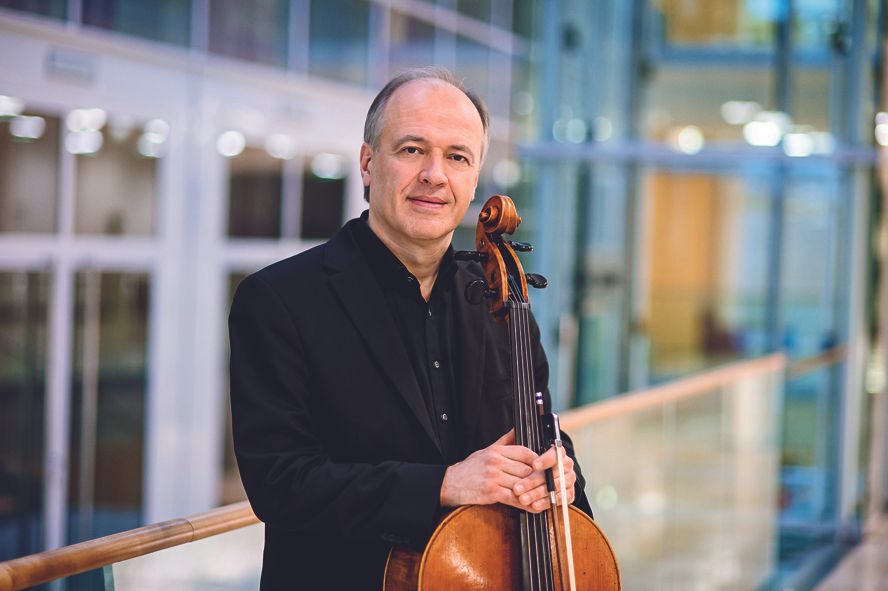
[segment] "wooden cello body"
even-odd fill
[[[605,535],[589,516],[570,505],[566,516],[558,506],[539,514],[533,514],[504,505],[460,506],[443,518],[422,552],[395,547],[389,555],[383,582],[384,591],[522,590],[527,591],[619,591],[621,587],[619,568],[613,551]],[[491,312],[509,323],[515,402],[516,442],[540,453],[548,447],[541,436],[534,395],[527,334],[527,280],[510,243],[502,240],[501,233],[512,234],[521,221],[510,198],[495,195],[487,201],[480,215],[476,236],[477,258],[484,265],[486,283],[480,291],[491,299]]]
[[[519,510],[503,505],[463,506],[448,514],[437,527],[422,553],[402,548],[394,548],[386,567],[384,589],[388,591],[403,590],[438,591],[471,590],[515,590],[524,589],[519,529]],[[570,507],[570,515],[577,588],[586,591],[611,591],[621,589],[619,569],[612,549],[605,535],[587,515],[574,507]],[[564,561],[559,559],[555,564],[555,581],[561,580],[561,565]]]

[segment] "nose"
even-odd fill
[[[423,164],[423,167],[420,173],[420,180],[422,183],[434,186],[438,186],[446,183],[448,181],[444,167],[444,159],[442,155],[433,152],[428,155]]]

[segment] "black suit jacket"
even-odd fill
[[[378,284],[352,238],[351,224],[364,223],[354,219],[326,244],[274,264],[246,278],[238,287],[230,313],[231,397],[235,448],[242,479],[254,511],[267,525],[261,589],[380,589],[387,552],[394,543],[422,547],[442,513],[438,499],[446,466],[408,356]],[[504,326],[493,321],[485,306],[465,303],[456,311],[454,372],[467,450],[484,448],[513,427],[507,332]],[[533,324],[537,389],[545,391],[549,370]],[[479,265],[460,263],[455,285],[461,294],[466,284],[482,274]],[[577,483],[577,505],[589,512],[581,475]]]

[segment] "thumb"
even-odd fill
[[[506,433],[493,443],[495,445],[513,445],[515,442],[515,433],[514,428]]]

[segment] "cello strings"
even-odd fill
[[[515,299],[514,284],[509,294],[510,312],[509,322],[513,372],[514,380],[516,421],[516,443],[530,447],[526,408],[524,404],[524,394],[525,380],[522,370],[522,357],[520,353],[521,342],[518,335],[520,319],[519,314],[519,302]],[[543,589],[540,577],[539,532],[532,514],[523,511],[520,521],[523,527],[527,542],[523,550],[526,554],[527,566],[527,575],[530,579],[525,582],[525,586],[529,586],[532,591]]]
[[[532,359],[530,353],[530,337],[528,327],[528,305],[515,295],[521,293],[510,276],[511,288],[510,298],[512,305],[512,322],[519,383],[519,405],[521,410],[522,422],[526,430],[527,440],[525,444],[536,453],[542,452],[542,438],[540,422],[536,409]],[[554,581],[552,570],[551,550],[548,540],[548,521],[546,513],[527,513],[529,519],[532,523],[532,541],[530,551],[533,555],[534,570],[533,581],[541,591],[553,589]]]
[[[521,385],[520,366],[517,343],[516,330],[517,315],[514,298],[510,293],[509,298],[511,308],[508,321],[511,355],[512,373],[514,381],[513,385],[515,421],[515,431],[516,443],[520,445],[527,445],[525,434],[524,410],[521,401],[522,396],[520,390]],[[522,513],[519,520],[521,529],[522,545],[522,550],[525,554],[523,559],[525,566],[524,575],[528,580],[523,581],[526,589],[529,584],[532,591],[539,589],[538,580],[538,564],[534,550],[536,546],[532,524],[527,513]]]
[[[544,452],[543,436],[536,403],[536,386],[533,376],[533,365],[529,326],[529,307],[525,304],[518,315],[520,335],[522,346],[522,355],[527,375],[526,385],[531,388],[524,398],[531,420],[531,427],[534,451],[539,454]],[[545,511],[535,515],[538,531],[540,551],[542,555],[543,576],[543,584],[546,589],[553,589],[554,583],[554,577],[551,550],[548,537],[548,516]]]

